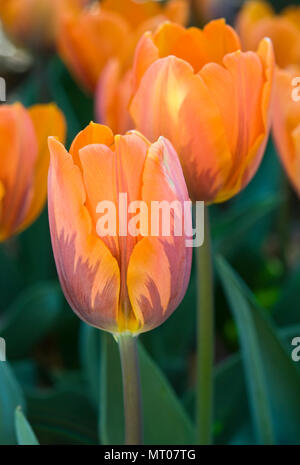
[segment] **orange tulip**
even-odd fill
[[[145,30],[152,29],[166,19],[185,23],[188,10],[186,0],[171,0],[164,7],[153,0],[139,3],[133,0],[104,0],[103,2],[94,4],[91,8],[80,14],[67,15],[62,18],[60,25],[58,37],[58,48],[62,58],[82,86],[90,92],[94,92],[101,73],[110,59],[114,58],[118,60],[123,74],[131,64],[136,43]]]
[[[222,202],[232,197],[245,187],[255,174],[263,155],[268,137],[270,124],[270,105],[273,81],[274,59],[272,45],[268,39],[263,40],[260,44],[257,52],[241,53],[239,38],[231,27],[225,24],[224,20],[211,21],[203,30],[195,28],[186,29],[174,24],[164,24],[154,33],[146,33],[138,44],[135,57],[133,82],[134,94],[131,104],[131,114],[138,130],[145,134],[150,140],[154,140],[160,135],[167,137],[173,144],[181,160],[190,195],[195,200],[203,200],[209,202]]]
[[[0,167],[0,241],[4,241],[11,236],[20,232],[30,225],[40,213],[46,201],[46,183],[49,161],[49,154],[47,146],[47,137],[51,134],[55,134],[63,140],[65,135],[65,128],[64,117],[55,105],[36,105],[27,110],[22,105],[18,104],[0,106],[0,156],[1,160]]]
[[[119,194],[126,194],[129,202],[143,200],[147,205],[153,200],[177,201],[181,203],[189,199],[179,161],[175,151],[169,142],[162,137],[152,145],[140,134],[134,131],[122,136],[115,136],[108,127],[92,123],[76,137],[69,152],[54,138],[49,139],[51,158],[48,181],[48,208],[53,250],[60,281],[67,300],[76,314],[90,325],[115,333],[128,331],[136,334],[156,327],[166,320],[179,304],[186,290],[190,276],[191,250],[185,246],[184,237],[139,235],[135,236],[128,234],[129,222],[120,212]],[[109,202],[115,207],[119,224],[123,224],[123,233],[103,235],[98,234],[99,202]]]
[[[56,31],[58,17],[68,11],[78,11],[90,0],[0,0],[0,18],[8,35],[19,44],[35,48],[45,47],[49,47],[53,45]]]
[[[300,65],[286,70],[276,69],[274,106],[273,117],[273,136],[282,162],[287,174],[298,194],[300,197]]]
[[[270,37],[274,46],[275,56],[277,64],[281,67],[285,67],[291,64],[300,64],[300,7],[288,7],[282,11],[281,15],[276,15],[270,4],[259,1],[246,2],[239,15],[237,22],[237,29],[240,35],[243,46],[246,50],[255,50],[258,44],[263,37]]]

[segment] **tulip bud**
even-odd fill
[[[268,39],[262,40],[256,53],[252,52],[243,53],[240,49],[240,41],[235,31],[222,20],[211,21],[203,30],[196,28],[186,29],[178,25],[166,23],[153,33],[145,33],[137,46],[133,71],[133,96],[130,108],[132,117],[138,130],[142,132],[149,140],[154,141],[160,135],[167,137],[173,144],[180,158],[190,195],[193,200],[202,200],[209,203],[222,202],[229,199],[243,189],[253,177],[261,161],[268,138],[270,126],[270,106],[273,83],[274,61],[272,45]]]
[[[174,203],[180,208],[189,199],[180,164],[175,151],[169,142],[162,137],[152,145],[140,134],[134,131],[122,136],[114,136],[108,127],[92,123],[76,137],[68,153],[56,139],[49,138],[51,158],[48,181],[48,209],[53,250],[59,277],[64,293],[71,307],[80,318],[89,324],[116,334],[126,332],[137,334],[155,328],[165,321],[180,303],[186,291],[190,275],[191,259],[191,248],[186,247],[184,235],[174,235],[175,212],[170,218],[171,224],[170,233],[153,235],[143,225],[149,218],[152,201]],[[139,209],[138,219],[133,213]],[[190,223],[190,212],[185,219]]]
[[[0,241],[3,241],[25,229],[37,218],[45,204],[47,191],[46,182],[49,163],[49,154],[47,146],[48,135],[55,134],[63,141],[65,136],[65,122],[62,114],[55,105],[36,105],[27,110],[22,105],[18,104],[0,106],[0,151],[1,155],[0,174]]]

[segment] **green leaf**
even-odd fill
[[[22,391],[10,367],[8,362],[0,362],[0,445],[11,445],[16,444],[15,427],[14,416],[16,407],[20,405],[24,408],[25,406],[25,402]]]
[[[259,307],[252,294],[223,258],[218,257],[217,262],[218,270],[238,328],[248,393],[252,415],[256,431],[258,442],[270,442],[274,433],[275,442],[279,444],[300,444],[299,424],[300,410],[300,400],[299,393],[300,379],[299,372],[289,353],[285,349],[276,330]]]
[[[39,438],[41,444],[60,444],[64,445],[75,444],[90,445],[97,444],[97,417],[96,412],[85,393],[79,392],[79,388],[62,386],[56,389],[33,391],[27,394],[28,418]]]
[[[144,438],[145,444],[192,444],[194,440],[194,429],[184,409],[164,375],[149,356],[143,347],[139,343],[139,357],[141,376],[144,422]],[[117,344],[109,334],[102,334],[103,345],[101,371],[100,418],[100,434],[102,442],[106,444],[122,444],[124,440],[124,426],[121,369],[119,352]]]
[[[214,240],[214,246],[219,253],[228,254],[235,250],[244,239],[247,232],[252,230],[250,229],[257,226],[258,222],[276,209],[280,204],[280,197],[275,194],[270,196],[256,200],[249,205],[243,205],[231,208],[231,210],[222,215],[218,215],[219,220],[213,222],[212,229],[212,233]]]
[[[220,256],[217,260],[218,268],[222,282],[234,316],[238,329],[245,368],[248,389],[254,423],[257,434],[257,439],[260,444],[272,444],[274,440],[273,435],[273,426],[269,402],[263,362],[256,330],[251,310],[247,301],[241,291],[233,273],[225,261]]]
[[[39,445],[39,443],[29,423],[24,415],[20,406],[18,406],[15,411],[15,423],[16,433],[18,445]]]
[[[214,381],[215,388],[214,397],[214,438],[216,444],[226,444],[238,441],[237,436],[241,430],[246,430],[249,425],[250,416],[247,399],[245,379],[242,367],[240,354],[237,353],[227,359],[222,363],[216,367]],[[243,437],[244,444],[254,443],[251,433],[247,437]]]
[[[281,293],[279,299],[274,307],[272,312],[274,319],[278,325],[282,326],[291,325],[299,323],[299,305],[298,303],[300,299],[300,265],[295,271],[287,277],[286,281],[282,287]]]
[[[17,299],[5,312],[0,323],[0,334],[6,339],[7,352],[8,358],[12,358],[25,357],[30,351],[54,326],[62,305],[62,294],[58,283],[40,283],[28,289],[20,295]]]
[[[18,256],[18,262],[21,269],[23,281],[25,281],[27,287],[35,284],[38,282],[46,282],[56,279],[57,275],[54,259],[52,251],[47,208],[45,207],[42,213],[32,225],[18,236],[19,245]]]

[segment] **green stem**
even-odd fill
[[[197,274],[197,375],[197,403],[196,407],[197,419],[197,443],[201,445],[207,445],[212,443],[213,403],[213,371],[214,349],[214,315],[213,292],[213,278],[209,216],[207,207],[205,207],[205,223],[204,244],[196,250]]]
[[[121,334],[118,339],[121,360],[123,383],[124,409],[125,419],[126,445],[137,445],[142,444],[143,429],[142,414],[141,388],[138,357],[137,348],[137,338],[127,334]]]

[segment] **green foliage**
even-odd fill
[[[44,336],[52,330],[55,324],[62,305],[62,293],[57,283],[41,283],[24,291],[8,309],[3,313],[0,325],[0,334],[5,338],[7,347],[7,356],[10,358],[15,358],[27,356],[35,345],[42,340]]]
[[[14,415],[16,407],[21,406],[25,409],[25,400],[21,389],[8,363],[9,362],[0,362],[0,445],[9,445],[16,444]]]
[[[21,408],[20,406],[16,408],[15,413],[15,423],[16,433],[18,445],[39,445],[39,443],[31,427],[23,413]]]
[[[238,327],[245,373],[247,382],[249,401],[256,435],[259,443],[300,444],[299,418],[300,410],[299,388],[300,384],[300,373],[291,357],[280,340],[278,332],[257,304],[253,296],[222,257],[217,259],[218,269]]]

